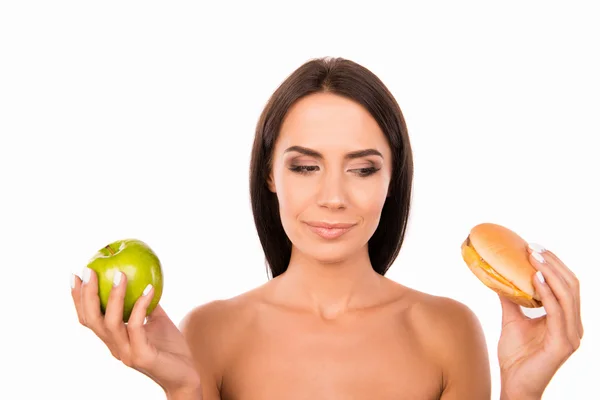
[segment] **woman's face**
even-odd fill
[[[277,194],[283,227],[296,250],[322,262],[341,262],[363,250],[377,228],[383,206],[387,196],[392,170],[391,150],[384,134],[375,120],[365,108],[351,100],[331,93],[319,93],[310,95],[298,101],[289,111],[284,121],[274,149],[272,170],[269,181],[270,190]],[[351,228],[327,229],[317,225],[342,224]]]

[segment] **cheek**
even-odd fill
[[[280,176],[276,183],[277,185],[277,195],[282,219],[294,218],[310,205],[311,191],[306,185],[306,179],[303,183],[302,179],[292,179],[295,177],[288,177]]]
[[[379,224],[382,210],[387,198],[387,185],[380,183],[371,186],[370,190],[356,190],[353,194],[354,204],[363,219],[363,233],[369,238],[373,235]]]
[[[312,196],[312,190],[308,187],[305,179],[304,183],[301,179],[290,179],[291,177],[285,177],[277,181],[277,196],[279,204],[279,210],[281,223],[289,239],[296,243],[302,242],[298,230],[299,229],[298,220],[303,213],[310,208],[314,200]]]
[[[355,206],[365,214],[365,217],[372,217],[380,214],[386,199],[388,189],[386,184],[382,181],[374,183],[368,187],[355,188],[352,193],[352,198]]]

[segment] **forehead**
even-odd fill
[[[350,99],[330,93],[316,93],[303,98],[296,102],[289,110],[283,122],[276,147],[282,150],[293,145],[305,146],[325,153],[332,152],[347,152],[367,148],[373,148],[385,154],[391,154],[385,135],[375,120],[364,107]]]

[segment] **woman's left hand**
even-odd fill
[[[557,257],[551,252],[538,245],[531,244],[528,251],[531,263],[538,272],[533,280],[535,289],[540,295],[546,315],[533,319],[525,316],[519,306],[504,297],[500,296],[502,307],[502,331],[498,346],[498,357],[501,371],[502,399],[540,399],[545,389],[556,372],[561,366],[579,347],[584,332],[580,314],[580,294],[579,281],[572,271]],[[543,276],[543,282],[538,279],[539,273]]]

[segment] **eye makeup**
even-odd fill
[[[319,170],[319,166],[315,165],[300,165],[293,162],[287,167],[291,171],[303,175],[308,175]],[[376,167],[372,162],[370,167],[366,167],[349,169],[348,171],[354,172],[357,175],[361,177],[367,177],[372,175],[378,172],[382,167]]]

